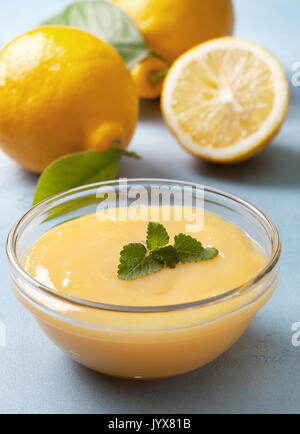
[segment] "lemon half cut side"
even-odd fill
[[[165,80],[161,102],[163,115],[168,126],[181,145],[193,154],[203,159],[219,163],[233,163],[247,159],[261,150],[267,145],[279,130],[287,113],[289,97],[288,83],[282,67],[274,55],[256,43],[231,37],[225,37],[206,42],[190,50],[179,58],[171,68]]]

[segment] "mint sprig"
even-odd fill
[[[165,228],[162,224],[158,223],[149,222],[147,230],[147,237],[146,246],[142,243],[132,243],[125,246],[121,252],[120,257],[120,262],[118,268],[118,278],[121,280],[134,280],[139,278],[162,270],[165,266],[171,268],[175,268],[178,263],[188,263],[197,262],[214,259],[219,253],[217,249],[213,247],[204,248],[202,244],[196,239],[188,235],[181,233],[174,237],[174,245],[168,245],[170,238]]]
[[[120,263],[118,269],[118,275],[119,279],[124,280],[134,280],[136,279],[160,270],[164,267],[163,263],[157,261],[153,258],[151,256],[147,256],[147,250],[142,243],[133,243],[125,246],[121,252]]]
[[[151,251],[149,255],[154,259],[159,262],[165,264],[166,264],[167,267],[171,268],[175,268],[179,261],[179,259],[177,251],[172,245],[159,249]]]
[[[182,233],[174,237],[174,246],[177,252],[179,261],[184,264],[187,263],[197,262],[211,259],[215,258],[218,254],[218,250],[212,247],[204,248],[201,243],[194,238],[188,235]]]
[[[147,230],[147,246],[149,250],[154,250],[158,248],[163,247],[167,245],[169,241],[169,236],[166,230],[162,224],[157,223],[149,222]]]

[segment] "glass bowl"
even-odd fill
[[[198,190],[204,192],[204,209],[216,214],[240,227],[246,233],[261,247],[267,258],[267,264],[261,272],[237,288],[228,288],[227,292],[214,297],[180,305],[143,307],[100,304],[62,294],[40,283],[23,270],[22,263],[27,249],[46,232],[55,226],[69,220],[96,212],[99,201],[98,189],[109,192],[113,188],[118,194],[120,187],[119,181],[114,181],[83,186],[52,197],[33,207],[20,218],[10,231],[7,242],[8,267],[11,287],[17,298],[34,317],[47,336],[71,358],[93,370],[113,376],[134,379],[155,379],[175,376],[198,368],[210,362],[223,353],[237,341],[247,328],[255,315],[271,297],[277,284],[281,246],[277,229],[265,214],[249,203],[235,196],[215,188],[181,181],[150,179],[128,179],[128,187],[143,187],[148,191],[157,187],[184,189],[188,187],[196,195]]]

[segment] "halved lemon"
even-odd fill
[[[162,110],[166,123],[181,145],[190,152],[201,158],[219,163],[233,163],[247,159],[261,150],[267,145],[278,131],[283,122],[287,112],[289,99],[288,83],[281,64],[268,50],[253,42],[230,37],[225,37],[206,42],[190,50],[180,57],[172,66],[165,81],[161,100]]]

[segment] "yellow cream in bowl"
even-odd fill
[[[103,221],[93,214],[69,221],[53,228],[34,243],[26,253],[23,264],[24,269],[33,277],[56,292],[88,301],[104,304],[137,307],[157,307],[157,312],[131,312],[91,308],[58,300],[50,295],[41,297],[40,302],[51,304],[50,310],[59,315],[53,315],[28,307],[37,318],[43,329],[66,353],[79,362],[100,372],[127,378],[155,378],[172,376],[195,369],[209,362],[222,353],[236,341],[248,326],[255,314],[269,298],[275,288],[275,284],[262,293],[260,285],[240,291],[218,301],[192,307],[161,311],[161,307],[194,302],[219,296],[244,284],[256,276],[266,265],[267,259],[262,250],[237,226],[212,213],[205,212],[203,230],[189,235],[198,239],[205,247],[214,245],[219,251],[218,257],[212,260],[189,264],[178,264],[175,269],[166,268],[156,273],[131,281],[118,280],[117,271],[120,253],[125,244],[145,241],[147,221],[121,221],[115,216]],[[176,233],[185,233],[188,226],[187,220],[166,222],[160,219],[170,235],[171,244]]]

